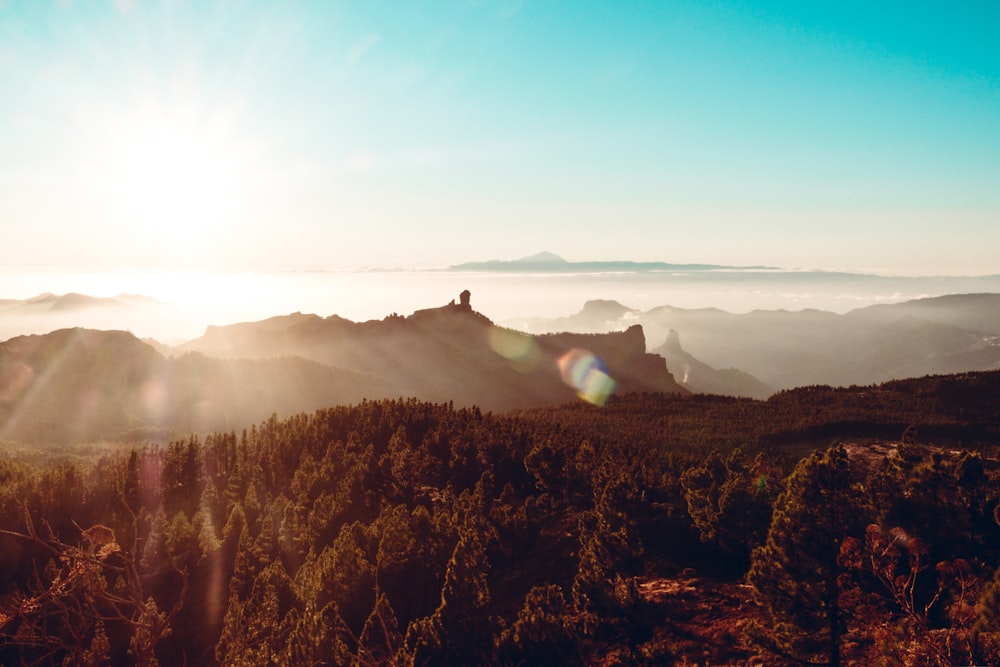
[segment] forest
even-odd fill
[[[842,388],[818,386],[782,391],[765,401],[702,395],[632,393],[613,397],[602,407],[582,402],[499,413],[413,399],[368,401],[267,420],[242,430],[176,438],[167,445],[118,443],[45,452],[6,442],[0,461],[0,664],[9,665],[789,665],[1000,665],[1000,372],[981,372]]]

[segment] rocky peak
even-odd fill
[[[679,332],[674,329],[670,329],[667,336],[666,340],[660,350],[665,353],[681,353],[683,350],[680,341]]]

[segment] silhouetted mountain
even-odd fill
[[[176,349],[223,357],[262,358],[279,355],[295,355],[340,368],[347,368],[389,379],[407,395],[497,410],[544,405],[572,400],[578,390],[563,380],[569,362],[594,363],[593,368],[613,379],[618,391],[684,391],[673,379],[661,358],[646,353],[645,338],[641,328],[610,334],[531,336],[497,326],[466,304],[453,304],[419,311],[408,317],[397,316],[359,323],[336,316],[326,318],[298,313],[256,322],[209,328],[204,336]],[[572,351],[594,355],[593,361],[583,356],[567,357]]]
[[[842,385],[871,384],[899,378],[1000,368],[1000,294],[971,294],[947,296],[858,309],[842,315],[818,310],[785,311],[754,311],[740,315],[716,309],[686,309],[664,306],[640,313],[628,309],[618,321],[586,316],[586,311],[566,318],[524,320],[529,330],[537,333],[567,330],[608,330],[640,323],[650,340],[667,339],[672,329],[684,337],[686,352],[710,367],[740,369],[766,385],[779,389],[818,384]],[[675,361],[669,366],[680,373]]]
[[[1000,294],[980,293],[982,294],[959,294],[913,300],[897,304],[881,304],[851,311],[848,315],[854,318],[862,318],[886,322],[894,322],[906,317],[924,321],[960,327],[976,333],[1000,335]]]
[[[295,358],[260,360],[219,360],[192,353],[168,359],[127,332],[66,329],[47,334],[17,337],[0,344],[0,440],[60,442],[111,439],[126,431],[153,429],[183,432],[239,428],[275,413],[285,415],[339,403],[355,403],[370,395],[393,395],[393,389],[384,380]]]
[[[774,389],[764,384],[749,374],[734,368],[724,369],[715,369],[700,361],[682,349],[679,335],[676,331],[671,330],[665,343],[652,351],[665,359],[668,367],[672,369],[680,384],[694,393],[724,395],[764,399],[774,393]]]
[[[126,332],[65,329],[46,334],[16,337],[0,345],[0,439],[31,441],[81,441],[110,438],[123,432],[156,429],[180,432],[237,429],[275,413],[283,415],[369,399],[405,396],[497,410],[566,402],[578,395],[598,404],[615,392],[687,392],[674,381],[661,357],[647,353],[642,328],[604,335],[560,334],[534,337],[495,326],[465,302],[418,311],[409,317],[391,316],[383,320],[355,323],[336,316],[325,318],[300,313],[225,327],[210,327],[205,336],[174,350],[170,358]]]
[[[587,272],[654,271],[698,271],[739,269],[748,270],[770,270],[774,267],[754,266],[738,267],[708,264],[677,264],[662,262],[600,261],[570,262],[555,254],[545,251],[516,260],[492,260],[476,262],[468,262],[448,267],[448,270],[459,271],[512,272],[538,271],[553,272]]]

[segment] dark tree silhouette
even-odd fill
[[[841,665],[841,637],[844,625],[838,580],[841,570],[837,562],[841,541],[864,525],[865,508],[858,503],[858,490],[854,488],[847,453],[841,445],[822,452],[816,452],[797,466],[789,478],[785,490],[779,498],[765,544],[754,551],[752,564],[748,577],[757,600],[767,610],[774,650],[805,661],[836,666]]]

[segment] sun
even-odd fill
[[[201,256],[233,225],[238,202],[240,171],[237,147],[232,138],[231,128],[224,118],[198,112],[192,109],[147,105],[134,109],[117,123],[108,146],[114,197],[125,222],[134,238],[169,259],[182,260]]]

